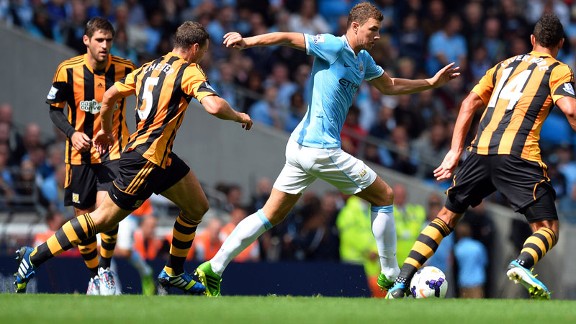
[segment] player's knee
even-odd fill
[[[376,196],[376,201],[372,202],[371,203],[376,206],[388,206],[393,204],[394,202],[394,192],[392,188],[388,184],[384,184],[383,188],[379,193],[377,198]]]
[[[195,215],[199,215],[201,218],[209,209],[209,205],[208,200],[203,199],[203,200],[194,205],[194,209],[193,214]]]
[[[97,233],[99,233],[107,230],[106,228],[105,219],[101,213],[95,212],[93,212],[89,214],[91,219],[92,219],[92,223],[93,223]]]
[[[389,203],[392,204],[394,200],[394,193],[392,187],[391,187],[387,184],[385,184],[385,187],[383,193],[383,199],[384,199],[391,202]]]
[[[190,221],[200,221],[205,214],[206,214],[209,209],[209,202],[205,199],[198,201],[192,202],[183,208],[181,208],[185,218]]]
[[[94,224],[97,231],[97,233],[103,233],[112,230],[114,227],[114,225],[109,219],[103,218],[96,222],[95,220]]]
[[[113,229],[114,229],[117,224],[111,216],[106,213],[101,211],[102,210],[98,210],[90,214],[90,216],[92,220],[95,227],[97,233],[100,233],[109,231]]]
[[[359,197],[364,199],[374,206],[388,206],[393,204],[394,200],[394,193],[393,188],[383,181],[377,180],[372,186],[358,194]]]

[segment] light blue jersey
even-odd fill
[[[291,135],[291,139],[303,146],[318,148],[341,148],[340,134],[349,109],[360,85],[363,80],[371,80],[381,76],[385,72],[373,59],[367,51],[363,50],[356,55],[349,45],[345,36],[338,37],[328,34],[311,35],[305,34],[306,51],[308,55],[314,55],[314,60],[310,81],[307,87],[311,87],[311,97],[306,114]]]

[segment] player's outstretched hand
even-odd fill
[[[459,162],[460,154],[450,150],[446,155],[443,161],[440,166],[435,169],[433,173],[437,181],[441,181],[443,180],[450,179],[453,175],[453,173]]]
[[[114,138],[113,138],[112,134],[106,133],[101,129],[95,136],[93,141],[96,148],[99,153],[101,154],[105,153],[114,142]]]
[[[245,130],[249,130],[252,128],[253,122],[248,114],[244,113],[239,113],[240,119],[240,121],[239,121],[242,125],[242,126]]]
[[[459,71],[460,67],[452,67],[456,64],[453,62],[445,66],[436,73],[434,77],[430,79],[431,83],[434,87],[438,87],[443,85],[450,81],[451,80],[456,78],[460,76],[460,72]]]
[[[231,47],[236,48],[241,50],[245,48],[246,47],[246,43],[241,35],[237,32],[229,32],[225,34],[223,38],[224,38],[223,44],[227,47]]]

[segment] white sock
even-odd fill
[[[271,229],[272,225],[262,212],[262,210],[258,210],[257,212],[248,216],[238,224],[216,254],[210,261],[212,271],[221,276],[228,264],[241,252],[252,243],[267,230]]]
[[[371,211],[372,231],[376,241],[381,267],[381,272],[390,280],[395,280],[400,271],[396,257],[397,241],[395,225],[393,213],[393,205],[387,206],[371,207]]]

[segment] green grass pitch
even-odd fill
[[[392,300],[365,298],[301,297],[281,296],[225,296],[217,298],[211,298],[195,296],[151,296],[127,295],[106,297],[98,296],[51,294],[20,295],[12,294],[0,294],[0,323],[141,323],[297,323],[396,323],[400,321],[407,323],[551,323],[576,323],[576,302],[561,300],[542,301],[515,299],[494,299],[472,300],[457,299],[423,300]]]

